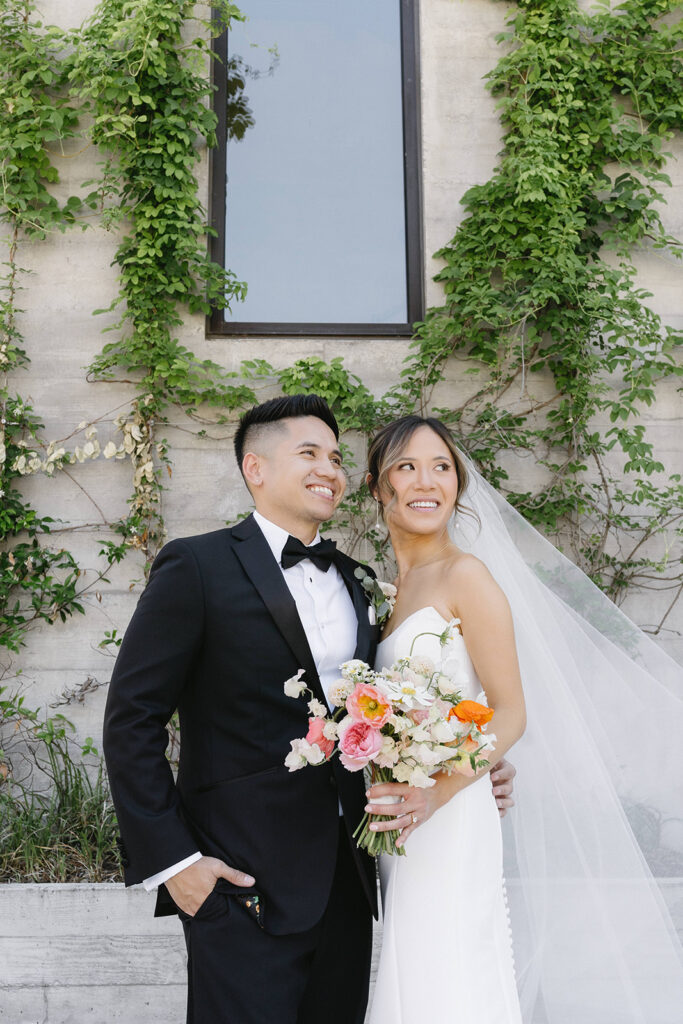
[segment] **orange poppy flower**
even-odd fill
[[[448,711],[448,720],[454,715],[460,721],[465,723],[472,722],[480,729],[492,719],[494,712],[493,710],[475,701],[469,700],[463,700]]]

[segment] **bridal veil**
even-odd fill
[[[467,463],[472,478],[462,501],[478,518],[460,513],[450,527],[456,544],[481,558],[503,589],[512,608],[528,714],[527,732],[509,754],[517,769],[515,808],[505,821],[506,871],[519,990],[525,1024],[680,1024],[683,1012],[683,952],[657,881],[683,876],[683,670],[629,620],[590,580],[535,530]]]

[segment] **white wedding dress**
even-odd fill
[[[500,820],[487,773],[455,796],[406,839],[406,856],[381,856],[380,863],[383,915],[383,941],[369,1024],[457,1024],[463,1020],[482,1024],[522,1024],[515,979],[509,921],[502,870],[502,844]],[[420,633],[442,634],[448,622],[431,606],[409,615],[378,647],[376,666],[382,668],[411,653],[426,655],[456,680],[464,698],[475,699],[482,689],[462,638],[458,633],[442,648],[437,636]]]

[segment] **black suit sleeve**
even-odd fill
[[[184,541],[174,541],[165,546],[153,564],[150,577],[123,640],[110,685],[104,720],[103,745],[111,788],[123,842],[126,885],[135,884],[196,852],[197,844],[180,816],[177,792],[165,752],[168,738],[165,726],[176,709],[203,637],[204,603],[200,572],[190,547]]]

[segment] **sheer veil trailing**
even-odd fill
[[[683,877],[683,669],[646,636],[578,569],[535,530],[468,464],[472,479],[462,501],[479,519],[460,513],[451,526],[455,543],[481,558],[503,589],[512,607],[528,713],[527,732],[509,754],[517,769],[516,806],[504,822],[506,871],[517,972],[524,1024],[680,1024],[683,1005],[683,953],[661,891]]]

